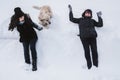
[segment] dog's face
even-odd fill
[[[44,26],[47,26],[52,23],[50,21],[45,19],[41,19],[40,22],[40,24]]]
[[[44,15],[39,16],[40,24],[44,26],[47,26],[52,23],[50,21],[50,16],[48,15],[42,14]]]

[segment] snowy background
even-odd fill
[[[120,19],[120,12],[119,8],[120,0],[2,0],[0,3],[0,12],[1,10],[0,19],[0,80],[120,80],[120,47],[120,25],[119,27]],[[29,13],[33,21],[37,23],[38,25],[38,18],[39,11],[36,10],[31,7],[34,5],[40,6],[44,5],[48,5],[51,6],[53,13],[52,24],[51,24],[49,29],[45,29],[40,32],[38,30],[37,32],[39,39],[37,43],[38,61],[38,71],[34,72],[30,71],[32,70],[26,71],[24,68],[24,63],[23,48],[21,43],[19,43],[19,37],[17,31],[15,30],[12,32],[8,31],[8,27],[10,19],[10,18],[14,13],[14,8],[19,6],[20,7],[21,7],[24,12]],[[98,42],[99,64],[99,68],[95,68],[94,65],[91,70],[88,70],[86,66],[86,62],[85,60],[83,48],[80,40],[77,36],[78,32],[78,25],[74,24],[69,21],[68,12],[69,14],[68,8],[68,4],[71,4],[73,8],[73,12],[75,17],[81,17],[82,12],[86,9],[88,9],[88,8],[93,10],[93,17],[96,21],[97,19],[96,12],[101,11],[102,11],[103,15],[102,16],[104,22],[104,26],[101,28],[96,28],[96,29],[98,33]]]

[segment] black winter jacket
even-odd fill
[[[70,11],[69,16],[70,21],[78,24],[79,26],[79,33],[80,37],[87,38],[93,37],[97,37],[97,33],[95,29],[95,25],[97,27],[102,27],[103,26],[103,22],[101,17],[98,17],[98,21],[97,23],[94,19],[82,17],[83,18],[74,18],[73,15],[72,11]]]
[[[32,39],[37,39],[38,38],[36,33],[33,27],[38,28],[38,26],[33,22],[32,21],[30,18],[30,16],[29,18],[27,14],[25,14],[24,17],[25,17],[25,21],[22,25],[18,22],[16,26],[17,26],[17,29],[20,35],[20,42],[26,42],[31,40]]]

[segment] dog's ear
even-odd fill
[[[34,6],[32,7],[38,10],[40,10],[40,7],[36,6]]]

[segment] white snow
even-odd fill
[[[119,33],[120,29],[119,25],[120,17],[120,12],[119,7],[120,1],[118,0],[64,0],[9,0],[2,0],[0,4],[0,9],[1,13],[0,18],[0,55],[0,80],[120,80],[120,47],[120,37]],[[24,62],[23,49],[22,45],[19,41],[19,36],[16,30],[12,32],[8,31],[8,27],[10,19],[14,12],[14,8],[18,6],[21,7],[24,12],[29,13],[33,21],[37,23],[38,25],[38,19],[37,17],[39,13],[40,12],[32,8],[33,5],[41,6],[44,5],[48,5],[52,7],[53,13],[52,24],[51,24],[49,29],[45,29],[40,32],[38,30],[37,33],[39,38],[37,43],[38,63],[38,71],[34,72],[30,71],[32,70],[26,71],[24,68]],[[83,48],[80,40],[78,36],[77,37],[78,31],[78,25],[74,24],[69,21],[68,12],[69,14],[68,8],[68,4],[71,4],[73,8],[73,12],[75,17],[80,17],[82,13],[85,9],[89,8],[93,10],[93,17],[96,21],[97,19],[96,12],[98,11],[102,11],[103,15],[102,15],[104,23],[104,26],[101,28],[96,28],[96,29],[98,33],[98,43],[99,63],[99,67],[97,68],[93,66],[91,70],[88,70],[86,66],[86,62],[85,60]]]

